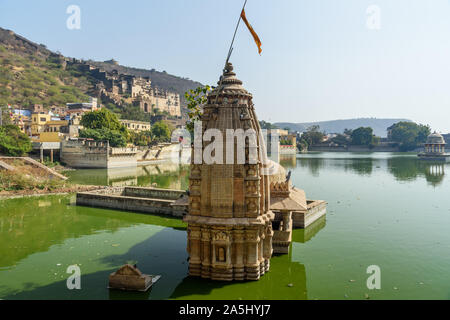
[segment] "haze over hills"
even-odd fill
[[[79,70],[64,69],[61,62],[65,57],[46,48],[45,44],[37,44],[9,30],[0,28],[0,103],[16,105],[26,107],[32,104],[42,104],[46,107],[55,104],[63,104],[85,99],[89,95],[95,95],[96,80]],[[185,104],[184,92],[202,85],[189,79],[154,70],[148,70],[122,66],[115,61],[98,62],[89,60],[88,63],[101,68],[108,72],[115,70],[120,74],[126,74],[136,76],[149,77],[152,82],[152,86],[164,90],[169,90],[180,94],[182,107]]]
[[[362,118],[355,118],[357,119],[336,120],[316,122],[300,123],[279,122],[273,124],[281,128],[288,128],[293,131],[297,131],[301,132],[306,131],[310,127],[314,125],[318,125],[320,127],[320,131],[324,131],[326,133],[343,133],[345,129],[355,129],[361,127],[369,127],[373,128],[375,135],[382,137],[386,137],[387,133],[386,129],[392,125],[401,121],[412,121],[407,119],[392,119]]]

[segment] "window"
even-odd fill
[[[221,262],[226,262],[226,258],[225,249],[223,247],[219,247],[218,254],[218,261]]]

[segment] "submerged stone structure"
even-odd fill
[[[183,221],[188,222],[187,249],[190,256],[189,265],[189,275],[218,280],[257,280],[269,270],[272,253],[272,222],[274,215],[270,210],[270,194],[269,177],[263,174],[264,165],[262,157],[264,145],[256,140],[256,146],[247,141],[245,147],[245,164],[237,162],[238,147],[233,136],[233,141],[223,141],[223,164],[195,163],[194,153],[191,159],[191,170],[189,192],[189,210]],[[202,134],[207,129],[218,129],[226,140],[226,129],[243,130],[253,129],[258,136],[261,131],[255,112],[251,94],[245,90],[240,80],[236,78],[232,64],[228,63],[225,68],[222,79],[217,87],[208,95],[202,118]],[[231,143],[235,151],[233,164],[226,164],[226,143]],[[256,161],[250,161],[251,153],[257,157]],[[201,151],[209,146],[204,142]]]

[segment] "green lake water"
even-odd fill
[[[437,164],[420,162],[415,155],[382,153],[311,153],[283,158],[280,163],[291,171],[294,185],[305,190],[309,199],[322,199],[328,202],[327,215],[306,229],[294,230],[289,254],[272,257],[270,271],[257,282],[222,283],[187,277],[187,261],[185,224],[179,219],[110,210],[74,206],[74,195],[35,197],[0,201],[0,299],[367,299],[450,299],[450,164]],[[102,185],[156,185],[164,188],[187,189],[188,167],[174,164],[158,164],[131,170],[79,170],[67,173],[73,182]],[[148,293],[126,293],[107,290],[108,275],[125,263],[136,263],[144,273],[163,275]],[[77,264],[81,270],[81,290],[68,290],[66,284],[68,266]],[[381,268],[381,290],[369,290],[365,284],[369,275],[365,271],[372,264]]]

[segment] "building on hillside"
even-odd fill
[[[22,132],[29,136],[31,136],[31,112],[30,110],[16,109],[12,109],[14,110],[10,110],[9,115],[11,123],[19,127]]]
[[[67,103],[66,105],[68,114],[71,114],[79,112],[87,112],[94,111],[98,109],[97,98],[90,97],[90,102],[88,103]]]
[[[30,109],[31,113],[40,113],[45,112],[43,105],[39,104],[34,104]]]
[[[32,136],[36,136],[40,134],[40,133],[44,131],[45,125],[47,122],[51,120],[51,115],[47,113],[43,112],[39,112],[41,113],[33,113],[31,117],[31,132]]]
[[[44,132],[61,132],[61,128],[69,125],[69,121],[65,120],[51,120],[47,122],[46,122],[44,126]]]
[[[50,109],[51,112],[56,115],[60,117],[65,117],[67,114],[67,110],[68,110],[67,106],[51,106]]]
[[[151,130],[151,126],[149,122],[138,121],[132,120],[120,120],[121,123],[129,130],[138,132],[143,131],[149,131]]]

